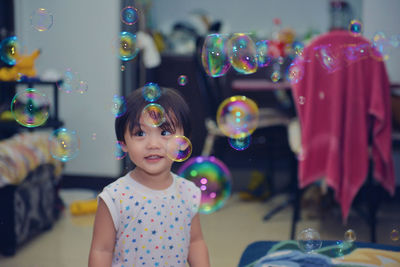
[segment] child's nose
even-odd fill
[[[162,147],[161,146],[161,138],[155,135],[150,135],[147,141],[147,147],[153,149]]]

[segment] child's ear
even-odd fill
[[[124,152],[128,152],[128,150],[125,142],[123,141],[118,142],[120,143],[121,148]]]

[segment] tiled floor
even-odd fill
[[[284,195],[266,202],[241,202],[237,195],[233,195],[223,208],[219,211],[209,215],[201,215],[203,230],[210,254],[212,266],[223,267],[232,267],[237,266],[242,252],[252,242],[260,240],[283,240],[288,239],[292,213],[290,208],[285,209],[266,222],[261,221],[266,212],[285,199]],[[6,258],[0,255],[0,267],[71,267],[86,266],[91,239],[94,215],[72,216],[66,211],[52,229],[38,236],[20,248],[14,257]],[[347,226],[343,226],[337,211],[333,210],[325,213],[325,219],[307,219],[307,211],[303,211],[303,219],[298,223],[297,232],[310,226],[320,232],[322,239],[333,240],[341,240],[345,231],[350,228],[356,232],[358,241],[369,241],[368,227],[358,216],[351,214]],[[400,225],[400,216],[398,206],[395,213],[395,204],[389,204],[383,206],[379,214],[378,237],[378,243],[400,245],[400,241],[395,242],[390,239],[390,231]]]

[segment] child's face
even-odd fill
[[[152,175],[157,175],[170,170],[173,162],[166,154],[167,141],[174,135],[183,135],[184,133],[182,128],[177,128],[175,133],[171,133],[158,127],[153,127],[144,123],[143,116],[140,119],[140,127],[134,128],[131,133],[128,126],[124,136],[126,142],[122,147],[123,151],[128,153],[131,160],[136,166],[138,168]]]

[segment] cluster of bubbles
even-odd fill
[[[52,27],[53,23],[53,16],[47,9],[43,8],[39,8],[33,12],[32,13],[30,17],[30,21],[33,28],[40,32],[46,31],[50,29]]]
[[[119,33],[114,45],[113,46],[117,51],[118,57],[124,62],[132,60],[136,57],[139,51],[137,44],[137,35],[128,31],[123,31]],[[138,11],[135,7],[131,6],[125,6],[120,13],[120,18],[122,23],[129,26],[136,24],[139,16]],[[125,72],[125,66],[121,66],[120,70]]]
[[[205,214],[209,214],[218,210],[222,207],[229,198],[231,194],[231,175],[226,165],[215,157],[206,157],[200,156],[198,157],[192,158],[185,162],[178,171],[178,175],[187,179],[195,183],[201,190],[201,201],[199,209],[199,212]]]
[[[15,65],[17,61],[16,57],[19,49],[19,44],[18,39],[16,36],[12,36],[6,38],[1,41],[0,46],[0,59],[5,63],[8,65]]]
[[[49,136],[50,152],[54,158],[64,162],[68,161],[74,158],[78,155],[80,147],[80,140],[76,132],[76,131],[65,128],[59,128],[52,132],[53,133]]]
[[[301,251],[305,252],[306,253],[313,253],[317,250],[321,248],[322,244],[321,240],[320,235],[315,229],[311,228],[308,228],[303,230],[298,234],[297,239],[298,245]]]
[[[47,120],[49,116],[50,104],[49,100],[46,95],[42,93],[38,90],[33,88],[28,88],[20,92],[15,95],[11,102],[11,111],[15,121],[24,126],[30,128],[39,126],[44,124]]]
[[[86,93],[88,90],[88,83],[80,78],[80,77],[79,73],[74,71],[70,68],[67,68],[63,75],[63,79],[59,82],[57,82],[57,86],[60,91],[64,92],[70,94],[68,93],[76,92],[82,94]]]
[[[274,84],[282,79],[281,70],[285,58],[276,56],[273,52],[274,46],[271,46],[269,40],[260,40],[255,43],[249,35],[242,33],[235,33],[230,36],[225,34],[211,34],[206,37],[204,41],[201,53],[202,64],[206,73],[212,77],[220,77],[226,74],[231,67],[238,73],[246,75],[254,73],[260,68],[266,67],[273,64],[274,70],[269,77]],[[286,80],[292,83],[297,83],[303,78],[304,70],[303,64],[297,64],[293,63],[284,71]],[[303,57],[304,43],[295,40],[287,49],[293,52],[294,58]]]
[[[142,95],[145,100],[150,103],[143,108],[141,116],[145,124],[151,127],[159,127],[166,122],[166,113],[164,108],[159,104],[154,102],[160,98],[162,93],[161,89],[156,82],[155,84],[151,82],[146,84],[142,89]],[[192,145],[190,141],[187,137],[180,135],[174,135],[169,138],[166,147],[166,155],[172,160],[176,162],[182,162],[186,160],[191,156],[192,150]]]

